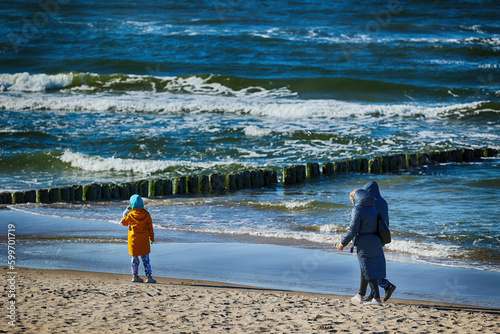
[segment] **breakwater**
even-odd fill
[[[271,186],[278,184],[278,173],[274,170],[259,170],[261,169],[227,174],[193,175],[183,176],[172,179],[164,179],[140,180],[136,182],[77,185],[65,187],[0,193],[0,204],[43,203],[118,200],[127,200],[133,194],[138,194],[144,197],[159,197],[177,195],[215,194],[249,188],[259,188]],[[323,163],[311,162],[304,165],[297,164],[283,167],[281,181],[283,185],[299,184],[321,176],[331,176],[342,173],[394,173],[424,165],[452,162],[468,162],[477,161],[485,157],[492,157],[498,154],[497,149],[485,148],[461,149],[424,153],[398,154],[368,158],[357,158]]]
[[[486,148],[478,148],[476,149],[458,149],[425,153],[397,154],[367,158],[357,158],[340,161],[322,163],[321,168],[319,163],[312,162],[305,165],[297,165],[285,166],[283,169],[283,184],[288,185],[299,184],[311,178],[316,178],[321,175],[328,176],[332,176],[337,174],[353,172],[358,173],[395,173],[399,171],[414,168],[420,166],[438,163],[457,162],[468,162],[477,161],[484,157],[492,157],[499,153],[496,149]]]
[[[95,183],[84,185],[76,185],[58,188],[43,189],[0,193],[0,204],[43,203],[66,202],[119,200],[128,200],[132,194],[138,194],[144,197],[157,197],[177,195],[214,194],[248,188],[258,188],[276,185],[278,181],[277,172],[272,170],[262,170],[243,171],[236,173],[223,174],[215,173],[208,175],[195,175],[183,176],[171,179],[156,179],[122,183],[107,183],[101,184]]]

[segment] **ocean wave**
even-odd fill
[[[0,94],[0,110],[19,111],[46,111],[144,113],[169,114],[204,113],[219,113],[238,115],[249,115],[259,117],[270,117],[276,119],[332,119],[346,117],[400,117],[436,118],[457,117],[480,117],[484,115],[497,117],[500,112],[500,102],[486,101],[440,105],[419,105],[402,103],[390,104],[382,104],[347,102],[331,99],[292,99],[284,98],[278,99],[261,96],[257,98],[250,96],[221,96],[182,94],[175,94],[168,92],[159,93],[140,91],[130,91],[122,94],[98,93],[87,94],[83,93],[63,94],[35,94],[30,96],[5,93]],[[261,136],[269,134],[268,130],[250,126],[243,131],[249,136]]]
[[[150,93],[167,93],[188,100],[197,96],[210,97],[230,97],[258,101],[262,99],[280,102],[284,100],[327,100],[360,101],[372,103],[395,103],[417,99],[431,100],[442,100],[459,97],[463,100],[476,100],[480,93],[483,99],[497,96],[493,86],[473,88],[469,85],[458,87],[421,85],[351,77],[323,77],[255,78],[239,77],[213,74],[172,76],[163,76],[158,72],[151,69],[151,75],[119,74],[104,74],[73,72],[54,74],[32,74],[26,73],[0,74],[0,92],[8,93],[31,92],[60,92],[62,97],[77,96],[89,97],[94,96],[107,97],[125,95],[139,92]],[[444,64],[462,66],[462,61],[451,61]],[[437,59],[429,62],[440,64],[445,61]],[[37,99],[31,94],[27,94],[26,99]],[[21,101],[24,96],[17,94],[16,98]],[[44,108],[38,104],[33,103],[33,107]],[[454,94],[450,97],[450,89]]]
[[[411,38],[408,40],[402,40],[401,42],[423,43],[428,44],[437,44],[441,45],[446,44],[469,45],[475,45],[494,46],[492,47],[500,46],[500,38],[496,37],[476,37],[454,38],[446,38],[426,37],[421,38]]]
[[[389,253],[389,257],[397,259],[397,254],[408,256],[414,261],[418,261],[448,266],[449,265],[456,267],[470,267],[470,262],[481,261],[473,256],[475,251],[461,246],[440,244],[431,241],[419,240],[401,240],[393,239],[392,242],[384,247],[385,251]],[[177,230],[201,233],[235,235],[241,237],[247,236],[252,238],[273,239],[280,239],[279,244],[283,244],[283,241],[287,239],[295,241],[290,244],[297,246],[297,241],[302,241],[306,243],[321,244],[335,249],[345,231],[332,224],[330,233],[319,233],[314,229],[305,228],[294,231],[282,231],[262,230],[247,228],[234,229],[216,228],[191,228],[164,226],[160,227],[169,230]],[[489,266],[487,270],[497,271],[500,270],[497,266]],[[352,244],[348,244],[346,248],[350,248]]]
[[[44,171],[48,169],[61,169],[67,166],[58,158],[57,159],[58,151],[36,151],[34,152],[6,155],[0,159],[0,169],[4,172],[16,172],[27,169],[32,170]],[[34,136],[35,140],[39,140],[42,138]]]
[[[166,227],[166,229],[175,230],[192,231],[190,232],[205,233],[222,234],[246,236],[279,239],[286,239],[303,240],[318,243],[324,243],[334,245],[340,241],[340,235],[331,235],[308,232],[295,232],[279,231],[261,230],[248,228],[236,229],[201,228]]]
[[[247,34],[254,37],[266,39],[271,39],[294,42],[305,42],[335,44],[389,44],[393,45],[398,44],[402,45],[415,44],[426,44],[433,45],[456,44],[500,46],[500,39],[494,35],[486,35],[477,25],[470,27],[459,26],[465,31],[478,33],[481,35],[475,36],[465,36],[461,38],[435,37],[431,35],[423,37],[409,37],[414,34],[409,34],[407,38],[401,34],[401,24],[392,24],[387,27],[400,33],[392,35],[371,33],[365,30],[359,30],[353,29],[349,32],[344,33],[325,27],[304,28],[300,29],[295,28],[273,27],[268,27],[249,30],[239,31],[239,34]],[[406,26],[404,30],[422,29],[412,24]],[[234,31],[229,31],[226,33],[235,35]],[[225,32],[219,30],[220,35]],[[213,30],[211,34],[217,33]]]
[[[274,84],[269,80],[249,79],[215,75],[158,76],[154,75],[112,74],[104,74],[73,72],[54,74],[32,74],[26,72],[13,74],[0,74],[0,91],[25,92],[44,92],[52,90],[58,90],[64,93],[81,92],[106,92],[121,93],[139,91],[164,92],[170,92],[174,94],[187,94],[217,96],[251,97],[255,98],[262,97],[293,97],[298,94],[289,90],[285,84],[281,86]]]
[[[63,162],[69,164],[71,168],[75,168],[90,172],[113,172],[136,173],[146,175],[151,175],[156,173],[169,171],[180,167],[186,170],[198,170],[215,169],[222,166],[230,166],[238,163],[232,160],[228,161],[206,162],[198,162],[178,160],[147,160],[123,158],[111,157],[107,158],[89,155],[69,150],[65,150],[59,159]],[[255,167],[256,166],[246,162],[244,165]]]

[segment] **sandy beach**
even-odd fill
[[[158,277],[158,284],[131,283],[129,275],[60,270],[45,270],[17,268],[15,277],[15,326],[7,324],[11,320],[4,316],[1,333],[137,333],[141,332],[196,333],[342,333],[497,333],[500,326],[500,309],[466,306],[423,301],[393,299],[381,306],[356,305],[349,301],[351,297],[264,289],[206,281],[164,278]],[[8,284],[2,284],[2,300],[7,300]],[[3,277],[8,278],[8,268],[2,267]]]
[[[500,333],[500,1],[86,1],[43,0],[0,2],[0,24],[5,38],[0,42],[0,333]],[[383,259],[377,239],[369,235],[338,248],[337,246],[349,231],[355,206],[348,196],[374,180],[387,204],[391,242],[383,247]],[[396,289],[383,305],[363,305],[350,300],[360,290],[362,238],[372,238],[377,249],[377,270],[385,263],[385,277]],[[129,252],[129,227],[121,223],[125,209],[134,195],[143,196],[151,244],[144,240],[145,251]],[[149,254],[147,272],[158,284],[131,283],[131,254]],[[364,219],[359,224],[359,234],[377,231]],[[143,262],[138,273],[145,279]]]

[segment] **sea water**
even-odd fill
[[[500,46],[499,2],[491,1],[458,1],[450,3],[427,1],[257,1],[51,1],[1,1],[0,26],[4,27],[0,43],[0,191],[26,190],[100,182],[117,182],[265,168],[281,171],[282,166],[388,154],[482,147],[500,148],[500,87],[498,83]],[[426,166],[396,174],[373,175],[353,174],[323,178],[297,186],[250,189],[218,196],[186,196],[150,199],[147,204],[158,230],[165,230],[158,242],[233,242],[266,243],[296,247],[332,249],[347,230],[350,214],[349,192],[375,179],[389,204],[393,242],[386,247],[387,258],[485,270],[500,271],[500,230],[499,223],[500,168],[498,156],[471,163],[455,163]],[[87,204],[19,205],[16,210],[39,214],[118,223],[125,202]],[[64,236],[98,242],[113,240],[124,241],[123,234],[81,236],[66,230]],[[41,236],[45,241],[62,242],[60,236]]]

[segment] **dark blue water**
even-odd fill
[[[279,170],[285,165],[388,154],[485,147],[500,149],[500,30],[498,1],[352,1],[146,1],[46,1],[1,1],[0,6],[0,122],[0,190],[25,190],[94,182],[116,182],[203,173],[236,171],[260,167]],[[377,177],[393,211],[393,227],[398,239],[388,250],[440,264],[498,270],[500,242],[498,226],[500,185],[498,157],[478,163],[439,166]],[[194,233],[184,241],[198,240],[198,233],[236,235],[243,239],[266,238],[267,242],[284,244],[319,243],[331,248],[347,225],[350,207],[347,193],[369,181],[370,176],[356,175],[336,180],[323,179],[317,183],[292,190],[280,187],[266,192],[252,191],[209,199],[167,199],[153,202],[158,226]],[[87,217],[78,207],[28,205],[25,211],[59,216]],[[113,204],[96,207],[94,219],[116,220],[121,209]]]
[[[103,75],[156,75],[174,77],[214,74],[214,82],[237,91],[253,87],[269,89],[286,87],[300,98],[332,99],[375,102],[412,102],[416,100],[446,103],[498,100],[497,85],[500,28],[497,18],[500,7],[497,1],[457,1],[453,2],[415,1],[326,2],[318,1],[147,1],[90,1],[52,0],[44,7],[33,1],[3,1],[0,8],[2,14],[0,23],[4,29],[0,72],[12,74],[21,72],[53,74],[73,72]],[[147,90],[149,83],[115,85],[117,90]],[[45,90],[79,86],[83,83],[73,79],[72,83],[45,85]],[[9,91],[9,78],[3,78],[3,89]],[[89,87],[109,88],[97,82],[92,82]],[[106,78],[91,81],[110,82]]]

